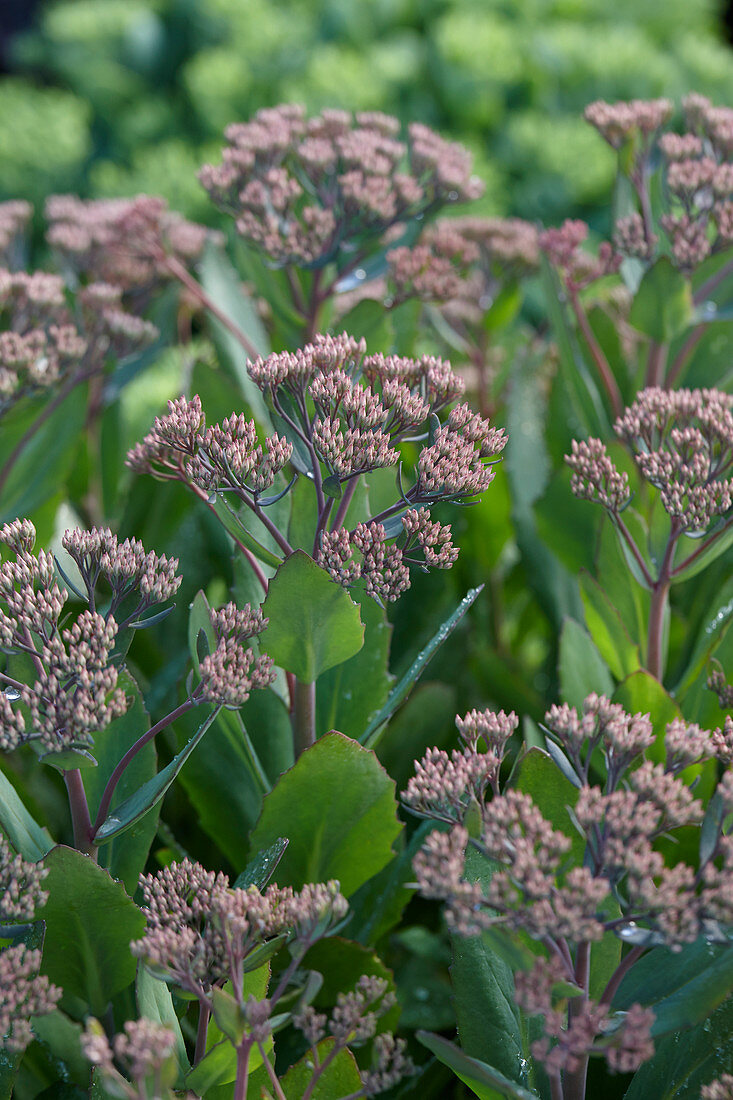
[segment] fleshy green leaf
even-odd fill
[[[262,892],[275,872],[277,867],[288,844],[288,839],[279,836],[269,847],[257,853],[244,870],[237,878],[234,884],[235,888],[245,888],[253,884]]]
[[[629,318],[631,325],[658,343],[667,343],[689,326],[693,319],[693,306],[690,282],[673,266],[669,257],[660,257],[644,275],[631,307]]]
[[[186,1048],[179,1021],[174,1008],[170,989],[164,981],[152,975],[142,963],[138,963],[136,982],[136,999],[140,1016],[163,1025],[173,1031],[175,1036],[175,1053],[179,1068],[179,1073],[182,1078],[190,1069]]]
[[[312,683],[326,670],[347,660],[362,648],[364,637],[364,626],[361,620],[358,607],[343,588],[337,584],[303,550],[297,550],[282,564],[270,582],[267,596],[263,605],[263,612],[269,619],[269,624],[260,639],[262,650],[271,656],[276,665],[295,674],[301,682]]]
[[[25,859],[37,862],[53,848],[53,843],[46,829],[41,828],[28,811],[10,781],[0,769],[0,824],[10,843]]]
[[[122,884],[113,880],[107,872],[82,853],[64,846],[57,846],[43,860],[48,872],[44,885],[49,897],[37,916],[47,924],[41,971],[64,990],[64,998],[77,997],[97,1016],[103,1015],[111,998],[134,981],[136,961],[130,953],[129,943],[142,935],[145,925],[144,915],[125,892]]]
[[[112,811],[97,831],[94,839],[96,844],[100,845],[119,835],[132,826],[151,810],[163,797],[192,753],[199,743],[219,712],[218,706],[207,717],[187,744],[167,766]]]
[[[620,680],[641,668],[639,646],[633,643],[616,608],[597,581],[587,573],[583,572],[580,576],[581,597],[584,605],[586,623],[592,638],[602,658],[616,679]]]
[[[320,1077],[316,1086],[311,1094],[312,1100],[340,1100],[344,1097],[360,1091],[362,1086],[358,1068],[353,1056],[346,1048],[338,1053]],[[282,1089],[288,1100],[301,1100],[312,1079],[313,1073],[312,1055],[308,1053],[289,1069],[281,1081]],[[333,1040],[327,1039],[318,1044],[319,1060],[323,1062],[333,1045]]]
[[[383,706],[370,722],[359,740],[367,747],[374,747],[378,742],[385,726],[398,707],[408,695],[412,687],[433,655],[449,637],[483,589],[482,585],[477,588],[471,589],[463,599],[456,609],[433,636],[392,690]]]
[[[497,1095],[512,1100],[537,1100],[537,1094],[513,1082],[491,1066],[467,1055],[457,1046],[441,1036],[424,1031],[417,1031],[416,1038],[443,1063],[453,1070],[457,1077],[467,1085],[482,1100],[495,1100]]]
[[[264,799],[262,814],[250,840],[253,849],[266,849],[283,835],[290,841],[274,876],[278,884],[301,888],[305,883],[339,879],[343,893],[348,896],[389,862],[393,855],[391,845],[400,831],[396,815],[395,786],[373,753],[337,732],[330,732],[307,749]]]
[[[610,696],[614,688],[614,683],[607,666],[589,635],[575,620],[568,618],[563,624],[560,640],[559,663],[561,698],[570,705],[580,709],[586,696],[594,692]]]

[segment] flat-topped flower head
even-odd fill
[[[249,122],[230,125],[225,132],[227,142],[220,166],[206,165],[198,176],[214,202],[235,218],[238,233],[275,263],[317,268],[333,260],[347,262],[354,249],[377,244],[390,227],[448,205],[480,196],[482,184],[471,174],[471,156],[462,146],[444,140],[422,123],[411,124],[405,142],[398,139],[400,125],[396,119],[374,112],[356,113],[329,110],[309,119],[301,107],[285,105],[261,110]]]
[[[648,142],[671,117],[673,110],[673,103],[667,99],[620,101],[612,104],[602,100],[595,101],[586,107],[584,117],[614,149],[619,149],[630,139],[636,138]]]
[[[604,276],[615,273],[619,267],[621,258],[608,242],[601,242],[596,257],[580,247],[588,237],[589,227],[585,222],[578,220],[566,220],[560,228],[549,228],[540,233],[538,241],[540,250],[560,272],[567,287],[575,293]]]
[[[173,257],[181,263],[190,263],[199,258],[208,239],[219,235],[170,211],[164,199],[146,195],[131,198],[84,200],[72,195],[53,195],[46,201],[47,240],[63,268],[84,282],[101,281],[115,286],[125,293],[128,304],[140,307],[147,303],[151,292],[173,277],[166,264],[167,257]]]
[[[150,342],[157,333],[155,327],[125,311],[121,304],[119,290],[93,284],[78,293],[75,311],[67,303],[66,288],[62,277],[42,272],[12,272],[0,268],[0,412],[24,396],[52,388],[62,379],[71,376],[89,376],[102,369],[110,356],[122,357]]]
[[[9,843],[0,833],[0,921],[5,923],[32,921],[36,910],[44,905],[48,895],[41,885],[48,872],[43,866],[27,861],[19,854],[13,855]]]
[[[233,976],[232,972],[255,947],[284,933],[303,945],[314,943],[343,919],[349,909],[337,882],[306,884],[300,892],[272,885],[262,894],[254,885],[245,889],[231,888],[226,875],[206,871],[199,863],[185,859],[154,874],[140,876],[140,883],[144,898],[147,927],[144,937],[131,945],[132,952],[157,974],[164,976],[183,989],[202,997],[209,996],[214,983]]]

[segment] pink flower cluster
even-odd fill
[[[653,387],[642,391],[615,424],[615,432],[630,448],[640,475],[658,490],[664,508],[680,531],[705,531],[717,517],[725,515],[731,507],[733,479],[728,475],[733,457],[733,399],[719,390],[687,390],[669,391]],[[618,471],[601,440],[591,439],[587,442],[573,441],[572,452],[565,460],[573,471],[572,489],[577,496],[599,502],[615,515],[626,506],[631,496],[627,475]]]
[[[407,143],[398,139],[400,123],[394,118],[375,112],[359,113],[354,117],[347,111],[327,110],[309,120],[300,106],[284,105],[259,111],[250,122],[229,125],[221,166],[205,165],[199,178],[217,205],[236,218],[237,232],[276,263],[317,267],[347,254],[363,243],[379,239],[394,223],[430,213],[444,205],[477,197],[483,188],[470,174],[472,158],[462,146],[445,141],[426,126],[415,122],[409,127]]]

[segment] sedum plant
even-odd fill
[[[446,901],[446,919],[454,941],[454,987],[460,1000],[459,1034],[480,1031],[469,1026],[471,983],[468,967],[483,965],[520,1010],[500,1025],[512,1031],[481,1045],[503,1059],[491,1066],[464,1055],[438,1035],[421,1034],[422,1041],[474,1088],[493,1087],[503,1095],[526,1098],[548,1093],[555,1100],[593,1096],[587,1076],[590,1057],[603,1057],[611,1072],[634,1073],[655,1056],[655,1039],[677,1028],[688,1010],[684,994],[678,994],[675,955],[699,957],[699,943],[719,943],[712,955],[730,952],[731,901],[728,866],[732,848],[727,826],[731,809],[730,770],[723,772],[707,811],[683,779],[696,764],[715,757],[729,768],[733,730],[730,719],[714,733],[675,718],[659,736],[647,714],[629,714],[603,696],[590,695],[580,711],[566,705],[553,706],[545,716],[547,754],[536,748],[519,758],[506,784],[499,778],[507,742],[518,722],[517,716],[474,711],[457,721],[462,747],[451,754],[432,749],[420,763],[402,798],[410,811],[451,827],[430,833],[414,864],[418,886],[425,896]],[[668,862],[669,840],[698,825],[699,850],[688,847],[693,860]],[[670,967],[668,976],[647,992],[651,963]],[[516,1061],[511,1052],[516,1044],[524,1055]],[[698,1012],[707,1013],[714,994]]]

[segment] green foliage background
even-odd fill
[[[582,108],[594,98],[672,97],[696,90],[719,102],[730,102],[733,74],[729,49],[722,39],[721,14],[716,0],[617,0],[361,0],[356,4],[337,0],[131,0],[58,0],[39,5],[35,28],[13,42],[10,61],[16,73],[0,82],[0,198],[22,195],[39,201],[50,191],[72,190],[88,195],[160,193],[185,214],[210,220],[213,213],[194,176],[199,165],[217,150],[222,128],[266,105],[295,100],[314,112],[326,106],[385,111],[431,124],[472,147],[487,188],[482,212],[554,219],[595,205],[612,184],[614,161],[581,118]]]

